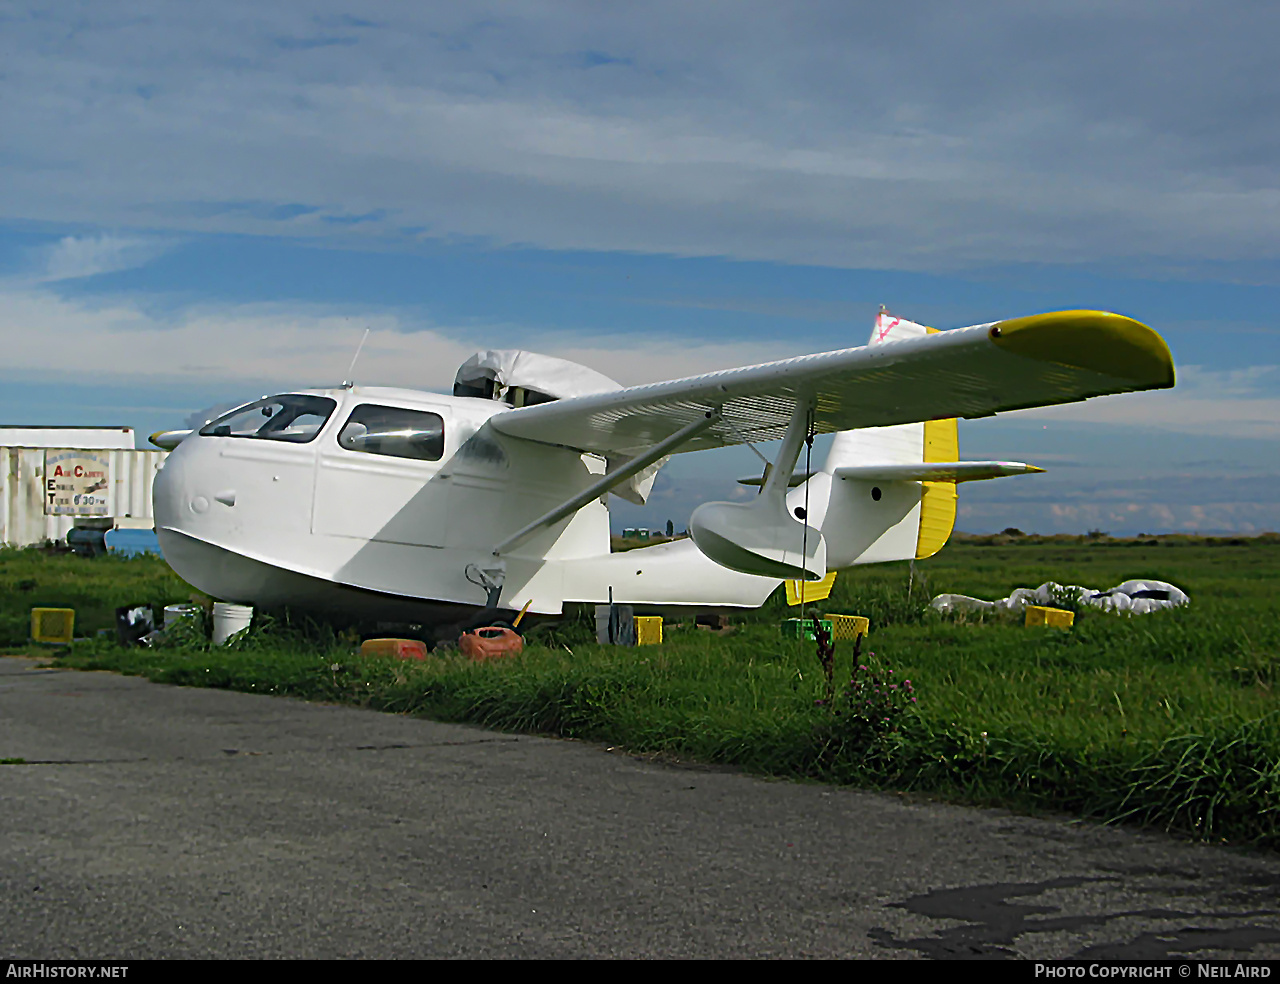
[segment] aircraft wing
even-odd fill
[[[1081,401],[1090,397],[1174,386],[1175,372],[1168,346],[1154,330],[1128,317],[1096,311],[1065,311],[933,333],[921,337],[806,356],[567,399],[514,410],[491,417],[492,427],[510,436],[597,453],[635,455],[718,409],[723,418],[678,449],[685,451],[782,438],[798,399],[816,399],[815,426],[819,433],[957,417],[982,417],[1003,411]]]

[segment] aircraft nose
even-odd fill
[[[154,516],[157,528],[183,529],[184,505],[201,512],[197,503],[202,497],[198,495],[193,496],[193,458],[199,455],[193,455],[195,442],[187,441],[171,452],[156,475],[153,485],[153,502]],[[208,509],[208,501],[204,499],[204,508]]]

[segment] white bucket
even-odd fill
[[[195,619],[201,612],[200,606],[193,604],[174,604],[165,606],[163,616],[163,628],[171,628],[187,620]]]
[[[254,608],[250,606],[216,602],[213,607],[213,618],[212,641],[214,645],[224,645],[230,637],[250,626]]]

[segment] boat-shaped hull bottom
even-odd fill
[[[171,529],[157,528],[157,535],[163,556],[176,573],[194,587],[218,600],[307,613],[331,622],[385,622],[446,629],[469,625],[483,612],[495,618],[510,618],[513,613],[488,611],[478,606],[409,597],[360,588],[289,570],[256,560]]]

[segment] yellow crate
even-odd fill
[[[826,614],[822,616],[831,623],[834,640],[838,641],[842,640],[853,641],[860,635],[865,636],[869,631],[869,619],[861,616],[834,614]]]
[[[833,587],[837,572],[831,571],[822,580],[812,581],[789,580],[785,581],[787,604],[792,606],[824,600],[828,598]]]
[[[1045,626],[1064,629],[1069,629],[1073,626],[1074,612],[1047,607],[1027,605],[1025,612],[1025,626],[1029,627],[1038,626]]]
[[[662,643],[662,635],[663,619],[659,616],[634,616],[637,645],[650,645]]]
[[[32,608],[31,613],[31,638],[38,643],[69,644],[73,638],[75,613],[73,609],[53,608]]]

